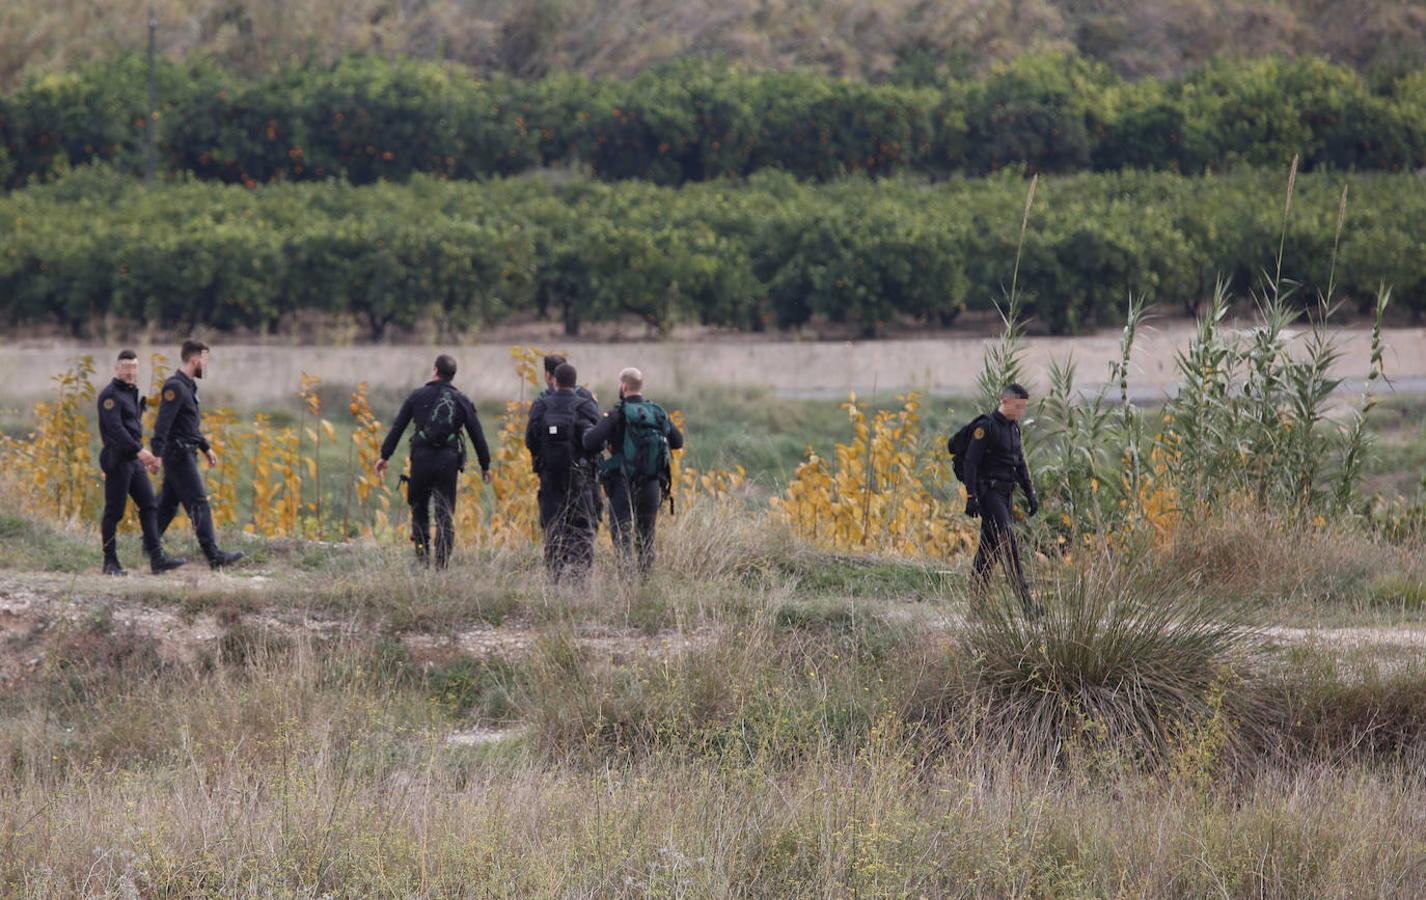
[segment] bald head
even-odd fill
[[[619,376],[621,394],[639,394],[643,391],[644,378],[642,372],[638,369],[631,366],[622,370]]]

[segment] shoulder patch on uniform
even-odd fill
[[[166,389],[163,393],[163,399],[166,401],[171,401],[175,400],[176,396],[174,389]]]
[[[982,426],[977,426],[973,434],[973,440],[981,440],[985,438],[986,434],[985,428]]]
[[[104,408],[107,410],[112,410],[115,406],[115,402],[113,398],[107,398],[104,403]]]

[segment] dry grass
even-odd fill
[[[1352,616],[1357,620],[1399,593],[1405,608],[1415,587],[1426,581],[1426,565],[1417,547],[1393,545],[1373,538],[1352,521],[1315,524],[1281,514],[1255,511],[1225,511],[1184,522],[1171,542],[1142,573],[1149,588],[1177,583],[1200,593],[1251,601],[1262,617],[1284,616],[1294,619]]]
[[[1211,681],[1196,680],[1181,701],[1204,705],[1162,730],[1163,751],[1155,761],[1083,717],[1053,761],[1016,750],[982,660],[955,640],[963,602],[957,564],[948,576],[898,560],[851,561],[817,553],[764,526],[689,514],[664,529],[659,579],[645,586],[600,574],[584,591],[544,587],[535,553],[465,554],[449,574],[410,573],[403,553],[272,546],[259,564],[267,583],[237,574],[202,582],[185,612],[182,589],[160,597],[142,583],[108,588],[105,604],[37,624],[22,648],[42,661],[9,687],[0,708],[0,892],[8,895],[606,895],[1305,896],[1413,895],[1426,887],[1418,861],[1426,842],[1426,783],[1419,763],[1426,748],[1425,667],[1416,659],[1346,662],[1326,650],[1268,649],[1210,662],[1230,667],[1258,707],[1216,703]],[[1257,555],[1230,555],[1226,537],[1193,554],[1171,547],[1162,565],[1200,572],[1196,589],[1270,597],[1278,585],[1252,559],[1289,559],[1295,535],[1255,522],[1202,523],[1204,535],[1256,533]],[[138,602],[215,620],[220,636],[187,660],[167,656],[123,614]],[[1040,627],[1048,644],[1115,610],[1085,605],[1076,619],[1068,590],[1048,593],[1059,609]],[[1383,567],[1396,552],[1343,530],[1327,566]],[[525,635],[517,651],[440,640],[469,627]],[[1242,754],[1231,752],[1243,710],[1270,711]],[[285,614],[320,611],[328,628],[279,627]],[[88,581],[52,585],[82,609]],[[670,641],[608,641],[609,628]],[[65,537],[31,534],[32,554]],[[479,732],[477,745],[452,744],[452,732]],[[1087,667],[1076,678],[1107,683]]]
[[[794,758],[757,754],[707,759],[673,747],[640,758],[594,765],[525,753],[518,738],[470,750],[443,741],[436,708],[353,670],[339,678],[306,647],[278,656],[259,655],[238,673],[214,674],[134,699],[112,719],[134,718],[129,735],[153,734],[143,761],[118,759],[82,746],[67,766],[11,764],[0,787],[8,797],[0,816],[0,882],[9,894],[186,896],[196,894],[593,896],[829,894],[999,896],[1406,896],[1426,888],[1418,862],[1426,831],[1426,783],[1415,765],[1314,764],[1261,770],[1226,784],[1081,764],[1056,771],[953,743],[932,759],[918,758],[904,728],[891,719],[877,720],[854,749],[816,741]],[[24,725],[28,753],[51,751],[37,721]],[[736,667],[725,674],[734,687],[748,671]]]

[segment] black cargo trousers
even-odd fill
[[[1011,500],[1015,485],[1007,481],[981,481],[976,490],[981,526],[979,546],[973,564],[973,571],[979,588],[986,589],[996,563],[1003,563],[1012,586],[1023,605],[1031,606],[1029,587],[1024,572],[1013,526]]]

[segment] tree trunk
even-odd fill
[[[577,302],[568,299],[563,302],[563,310],[564,332],[567,337],[577,337],[579,333],[580,325]]]

